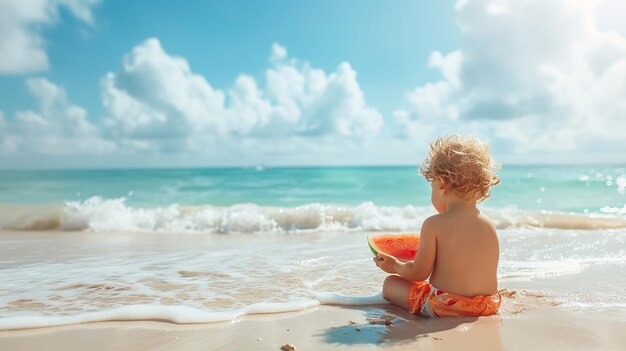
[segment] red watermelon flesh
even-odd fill
[[[403,261],[409,261],[415,258],[419,245],[420,238],[419,234],[402,234],[398,235],[377,235],[368,237],[368,243],[372,252],[376,255],[380,252],[393,256]]]

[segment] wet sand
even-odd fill
[[[236,322],[189,325],[178,325],[159,321],[89,323],[69,326],[0,332],[0,350],[113,350],[279,350],[282,345],[293,344],[297,350],[401,350],[408,349],[457,350],[588,350],[592,349],[611,350],[622,350],[626,345],[626,309],[615,309],[603,311],[570,311],[546,307],[506,317],[428,319],[414,316],[390,306],[348,307],[322,306],[294,313],[248,316]]]

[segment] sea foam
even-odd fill
[[[316,292],[313,299],[305,299],[279,303],[255,303],[241,308],[224,311],[215,311],[205,310],[188,306],[170,306],[154,304],[141,304],[124,306],[102,311],[80,313],[72,315],[38,316],[18,316],[6,318],[0,318],[0,330],[10,330],[34,328],[109,321],[140,321],[144,320],[165,321],[180,324],[190,324],[224,322],[234,321],[248,315],[267,314],[273,314],[300,311],[322,305],[362,306],[390,304],[382,297],[382,293],[363,296],[352,296],[330,292]]]
[[[230,206],[183,206],[175,204],[169,206],[148,208],[128,206],[125,198],[107,199],[93,197],[83,201],[74,201],[61,204],[37,205],[0,205],[0,229],[36,230],[103,231],[158,232],[186,233],[191,232],[226,233],[293,232],[366,231],[418,231],[424,219],[435,213],[431,207],[405,206],[379,206],[370,201],[354,206],[347,206],[336,204],[313,203],[292,207],[261,206],[253,203],[243,203]],[[626,219],[621,212],[587,214],[550,211],[530,211],[510,208],[483,208],[484,212],[492,218],[498,228],[535,227],[566,229],[599,229],[626,228]]]

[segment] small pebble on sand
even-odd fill
[[[296,347],[292,344],[286,344],[280,347],[282,348],[279,348],[283,351],[295,351],[296,349]]]
[[[262,341],[264,339],[260,338],[255,339],[258,341]]]
[[[369,323],[373,325],[383,325],[388,326],[393,325],[393,316],[382,316],[380,317],[375,319],[369,320]]]
[[[356,322],[352,320],[347,321],[350,323],[348,324],[356,324]]]

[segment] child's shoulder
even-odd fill
[[[478,221],[488,227],[494,231],[496,230],[496,227],[494,223],[491,219],[491,218],[481,212],[477,218]]]
[[[446,212],[436,214],[429,217],[423,222],[422,229],[425,230],[437,228],[452,228],[449,226],[455,226],[458,224],[462,223],[463,225],[467,225],[466,219],[462,221],[459,221],[459,218],[453,214]],[[481,213],[475,217],[475,223],[473,220],[471,221],[480,226],[481,228],[490,230],[495,231],[496,229],[494,222],[487,216]]]
[[[449,212],[443,212],[441,213],[435,214],[427,218],[424,223],[437,224],[442,224],[448,222],[454,221],[457,217],[458,216]]]
[[[439,213],[426,218],[422,224],[422,233],[427,232],[434,232],[438,231],[435,229],[441,229],[442,225],[449,221],[448,220],[444,215],[446,213]]]

